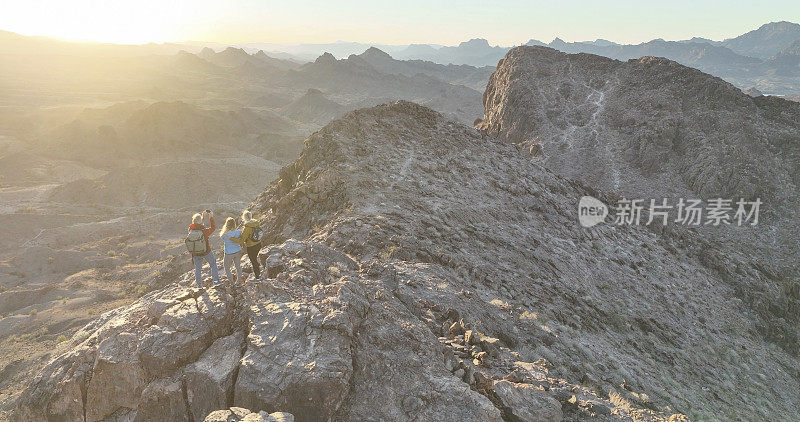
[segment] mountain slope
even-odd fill
[[[606,419],[657,421],[682,411],[694,419],[789,419],[798,412],[797,358],[767,343],[756,328],[759,311],[740,297],[773,282],[741,253],[710,243],[697,233],[659,233],[638,227],[582,229],[576,220],[576,199],[597,191],[558,176],[532,161],[528,154],[514,145],[492,140],[429,109],[404,101],[348,113],[306,139],[304,151],[250,207],[262,216],[269,245],[261,254],[273,279],[236,288],[200,292],[188,288],[190,273],[172,287],[147,295],[129,308],[108,313],[82,330],[87,336],[74,340],[74,349],[52,361],[24,392],[15,413],[19,419],[53,419],[158,416],[159,403],[173,403],[169,411],[200,418],[214,407],[242,406],[252,410],[288,411],[300,420],[517,420],[585,420],[599,415]]]
[[[529,141],[535,144],[545,165],[560,174],[630,198],[671,198],[673,202],[680,198],[760,198],[764,202],[763,217],[757,227],[697,227],[717,237],[743,245],[766,265],[788,277],[787,283],[793,283],[793,273],[798,270],[797,244],[800,228],[795,217],[800,179],[800,107],[795,103],[772,97],[751,98],[722,80],[665,59],[648,57],[622,62],[585,54],[570,55],[542,47],[521,47],[511,51],[493,76],[484,95],[485,113],[479,129],[513,142]]]

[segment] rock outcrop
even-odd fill
[[[623,62],[586,54],[569,55],[545,47],[522,47],[511,50],[493,75],[484,95],[485,116],[475,126],[483,132],[513,143],[524,143],[543,165],[556,172],[618,197],[644,200],[645,208],[651,199],[658,201],[666,198],[673,207],[671,217],[675,218],[679,198],[746,200],[762,200],[759,224],[708,226],[705,221],[695,228],[710,240],[722,242],[750,257],[772,280],[767,286],[755,285],[763,293],[745,294],[758,311],[764,334],[794,353],[799,352],[797,325],[800,306],[800,251],[797,240],[800,236],[800,226],[795,211],[800,204],[800,105],[771,96],[750,97],[722,80],[663,58],[649,57]],[[676,222],[665,229],[681,229]],[[731,269],[717,266],[724,273]]]
[[[681,412],[697,419],[790,419],[799,412],[798,358],[770,344],[757,332],[753,308],[736,294],[747,283],[769,283],[768,277],[740,254],[711,243],[696,233],[659,233],[639,227],[581,229],[574,211],[577,198],[599,192],[548,171],[517,146],[490,139],[425,107],[404,101],[352,112],[307,138],[303,153],[250,207],[262,216],[268,244],[260,254],[272,277],[262,283],[204,291],[191,289],[189,273],[175,285],[146,296],[127,309],[113,310],[85,328],[88,338],[51,362],[30,384],[16,407],[17,420],[172,420],[201,420],[210,415],[222,421],[272,417],[271,412],[290,412],[296,420],[582,420],[600,415],[607,419],[652,421],[682,418]],[[740,269],[723,277],[712,265]]]
[[[280,412],[267,413],[262,411],[260,412],[251,412],[250,410],[238,407],[233,407],[229,409],[214,411],[205,418],[203,422],[294,422],[294,417],[290,413]]]

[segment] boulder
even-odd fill
[[[495,357],[499,356],[500,348],[500,341],[496,338],[483,336],[480,340],[480,344],[482,349],[490,356]]]
[[[95,350],[87,347],[80,347],[49,363],[33,380],[31,384],[20,397],[17,406],[16,421],[57,420],[67,422],[84,422],[83,404],[81,398],[86,385],[85,380],[91,369],[91,363],[94,359]]]
[[[137,338],[135,334],[126,332],[103,340],[99,345],[92,375],[88,386],[86,398],[86,421],[99,421],[104,419],[121,409],[136,409],[141,394],[147,383],[147,376],[136,355],[137,345]]]
[[[284,408],[302,420],[326,420],[332,417],[346,397],[352,372],[351,339],[341,331],[323,326],[325,316],[316,307],[294,302],[259,304],[251,309],[251,330],[247,340],[247,350],[242,358],[235,389],[235,404],[243,407],[273,411]]]
[[[508,419],[515,422],[560,422],[563,418],[561,406],[558,402],[545,392],[537,389],[531,385],[527,384],[519,384],[501,380],[494,383],[494,392],[501,403]]]
[[[217,410],[212,412],[202,420],[205,422],[294,422],[294,417],[291,413],[283,412],[277,412],[269,413],[261,411],[257,413],[243,408],[233,407],[226,410]]]
[[[197,361],[186,366],[184,371],[185,377],[187,397],[194,418],[200,420],[215,410],[227,406],[229,398],[232,397],[234,378],[241,358],[244,336],[240,331],[229,336],[218,339],[205,351]]]
[[[232,297],[219,288],[201,292],[195,297],[189,297],[178,304],[167,309],[158,319],[158,323],[148,327],[142,335],[138,349],[138,355],[144,367],[151,376],[158,376],[167,371],[171,371],[197,359],[216,338],[230,333],[232,326]]]
[[[143,390],[139,402],[135,422],[164,421],[182,421],[191,422],[187,411],[186,404],[183,397],[183,392],[180,377],[168,378],[157,379],[149,383]]]

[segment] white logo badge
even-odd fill
[[[608,207],[601,201],[591,196],[584,196],[579,200],[578,211],[578,215],[579,221],[582,226],[587,228],[592,227],[604,221],[608,213]]]

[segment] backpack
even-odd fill
[[[250,238],[251,241],[260,243],[262,239],[263,235],[263,231],[261,227],[256,225],[252,228],[252,232]]]
[[[200,256],[204,255],[208,252],[204,234],[201,229],[193,229],[195,230],[190,230],[185,239],[185,243],[188,250],[192,255]]]

